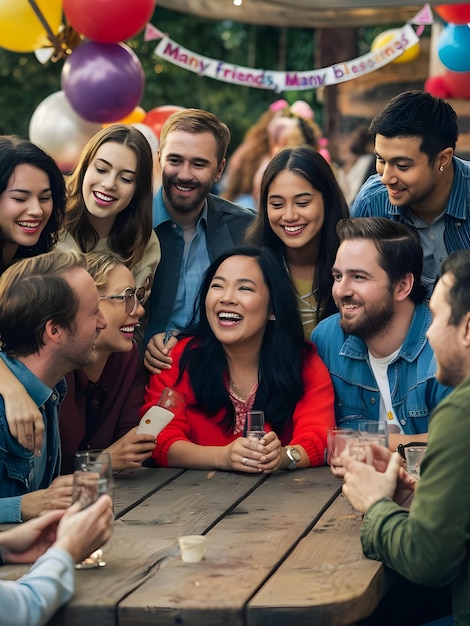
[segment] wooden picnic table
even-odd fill
[[[99,626],[176,626],[267,626],[293,624],[297,626],[332,626],[351,625],[372,613],[387,588],[383,565],[363,557],[359,536],[362,516],[355,512],[341,493],[341,481],[332,475],[328,466],[263,475],[214,471],[144,468],[122,472],[115,477],[114,500],[116,520],[113,536],[104,549],[105,568],[76,571],[76,592],[73,600],[50,621],[51,626],[80,626],[89,623]],[[187,534],[203,534],[207,536],[205,559],[198,563],[184,563],[180,558],[177,538]],[[26,570],[26,566],[3,566],[1,577],[16,578]]]

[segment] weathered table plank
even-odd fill
[[[168,559],[163,567],[119,604],[119,626],[142,626],[147,624],[196,626],[241,626],[245,623],[244,608],[254,591],[262,585],[279,563],[283,561],[300,539],[312,526],[338,492],[340,485],[327,468],[316,468],[293,472],[282,472],[272,475],[207,533],[207,551],[205,560],[195,564],[185,564],[178,558]],[[206,504],[212,502],[207,488],[201,498]]]
[[[131,533],[123,522],[117,521],[110,541],[103,548],[106,567],[76,571],[76,592],[70,603],[61,609],[49,623],[50,626],[82,626],[86,624],[95,624],[101,626],[116,626],[116,606],[119,601],[141,584],[156,570],[169,554],[177,552],[174,542],[156,537],[153,528],[144,525]]]
[[[114,486],[113,495],[114,509],[116,520],[138,503],[163,487],[185,471],[180,469],[172,468],[142,468],[125,470],[118,473],[114,476]]]
[[[249,603],[247,626],[280,626],[292,622],[297,626],[341,626],[354,623],[359,619],[371,614],[386,589],[382,563],[367,559],[363,555],[359,537],[362,515],[354,511],[345,497],[340,495],[315,526]]]
[[[154,535],[163,538],[172,538],[176,543],[178,536],[185,534],[204,534],[261,483],[266,480],[266,475],[251,475],[239,473],[192,470],[181,474],[120,518],[126,524],[130,526],[146,524],[154,526]]]

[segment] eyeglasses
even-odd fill
[[[125,302],[126,313],[130,315],[134,315],[136,311],[138,304],[143,305],[146,299],[146,290],[143,286],[135,289],[127,288],[122,294],[114,295],[101,296],[100,299],[104,299],[120,301]]]

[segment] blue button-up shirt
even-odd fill
[[[194,306],[203,276],[210,264],[210,260],[207,246],[206,235],[207,211],[207,200],[197,222],[195,231],[190,242],[185,243],[174,307],[166,330],[182,329],[188,327],[194,312]],[[184,232],[181,226],[172,221],[164,202],[162,188],[160,188],[154,198],[153,209],[154,225],[158,235],[158,226],[168,221],[184,243]]]
[[[440,266],[445,257],[452,252],[462,249],[470,249],[470,162],[453,157],[454,176],[451,191],[443,214],[431,225],[425,224],[414,215],[408,207],[398,207],[390,202],[386,186],[382,184],[380,175],[371,176],[361,188],[351,208],[351,217],[384,217],[407,224],[418,231],[424,252],[422,281],[427,288],[428,297],[430,295],[440,271]]]
[[[335,391],[335,406],[336,422],[339,427],[357,428],[358,416],[368,420],[380,420],[380,392],[370,364],[368,348],[365,342],[357,336],[345,334],[339,323],[341,314],[336,314],[319,323],[312,333],[311,339],[316,345],[320,356],[330,371]],[[387,371],[393,410],[405,434],[424,433],[428,431],[428,418],[434,407],[451,392],[452,388],[440,384],[435,377],[436,365],[433,351],[426,337],[426,332],[431,322],[431,315],[426,304],[419,304],[416,308],[405,340],[394,360],[390,364]]]
[[[55,477],[59,475],[60,461],[60,439],[58,421],[58,409],[66,391],[66,385],[63,379],[52,389],[48,387],[37,378],[29,369],[18,360],[8,357],[5,353],[0,351],[0,357],[15,376],[25,387],[31,397],[42,413],[45,425],[44,446],[40,457],[35,457],[33,452],[23,447],[10,433],[6,419],[3,399],[0,398],[0,523],[21,522],[21,498],[24,494],[35,490],[48,488]]]

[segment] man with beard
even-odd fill
[[[351,217],[384,217],[407,224],[418,233],[424,253],[422,279],[428,299],[439,275],[441,262],[453,251],[470,248],[470,163],[453,156],[458,136],[457,116],[452,106],[443,100],[423,91],[408,91],[395,96],[372,121],[369,129],[374,138],[377,174],[370,177],[361,188],[351,208]]]
[[[312,339],[331,374],[335,390],[335,410],[337,427],[356,428],[360,420],[383,420],[388,422],[390,447],[394,450],[398,444],[426,440],[429,412],[452,390],[438,382],[435,377],[436,367],[433,351],[426,338],[426,331],[432,319],[425,299],[425,290],[420,280],[423,252],[417,235],[402,224],[383,218],[349,218],[338,221],[337,228],[340,243],[332,271],[334,281],[332,293],[339,312],[321,322],[312,333]]]
[[[343,459],[345,470],[343,491],[356,511],[364,514],[360,540],[366,557],[384,562],[393,582],[389,592],[373,614],[360,624],[371,626],[419,625],[425,623],[465,626],[470,623],[470,572],[469,539],[470,519],[468,465],[468,444],[470,437],[470,250],[452,253],[443,264],[440,279],[429,302],[433,318],[426,334],[436,355],[437,367],[436,376],[441,383],[455,387],[454,391],[433,410],[430,422],[428,446],[420,467],[419,489],[415,480],[405,473],[398,455],[378,446],[374,452],[374,467],[356,462],[350,456]],[[454,614],[444,622],[434,620],[450,613]],[[452,607],[448,606],[451,595]]]
[[[178,331],[188,326],[193,314],[195,300],[204,272],[218,255],[241,242],[246,228],[255,219],[255,213],[210,193],[215,183],[220,180],[226,161],[226,154],[230,138],[230,130],[212,113],[198,109],[185,109],[172,114],[163,126],[160,139],[159,158],[162,176],[162,185],[154,200],[154,226],[161,245],[161,260],[156,272],[148,307],[148,320],[144,341],[148,345],[145,354],[145,364],[152,373],[159,373],[162,368],[170,368],[172,360],[169,355],[175,344]]]
[[[3,401],[0,397],[0,522],[21,522],[37,516],[48,509],[64,509],[71,504],[73,475],[58,477],[60,465],[60,443],[58,417],[58,409],[66,391],[64,377],[67,372],[93,364],[99,356],[94,344],[100,331],[106,327],[106,321],[99,308],[99,295],[93,280],[87,271],[85,257],[80,253],[55,250],[35,257],[20,260],[8,268],[0,278],[0,335],[1,345],[0,358],[23,385],[42,413],[44,424],[43,446],[38,456],[23,446],[9,433]]]

